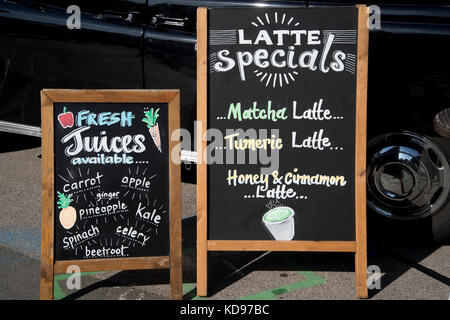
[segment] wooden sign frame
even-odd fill
[[[82,272],[170,268],[170,294],[172,299],[182,299],[182,244],[181,221],[181,188],[180,151],[179,136],[176,132],[180,124],[180,97],[179,90],[60,90],[45,89],[41,91],[42,143],[42,213],[41,236],[41,267],[40,298],[44,300],[53,300],[54,275],[66,273],[67,268],[72,265],[77,265]],[[54,196],[54,104],[60,102],[103,103],[168,103],[169,173],[170,229],[170,256],[144,257],[54,261],[54,223],[55,219]]]
[[[364,5],[357,5],[358,11],[358,40],[357,44],[356,99],[355,158],[355,220],[356,234],[355,241],[278,241],[274,240],[248,241],[208,240],[207,236],[208,202],[207,162],[202,158],[206,151],[207,145],[206,134],[207,126],[208,62],[207,58],[208,42],[208,8],[198,8],[197,13],[197,140],[196,142],[198,158],[197,169],[197,295],[202,296],[207,296],[207,257],[208,251],[304,251],[327,252],[355,252],[355,291],[358,298],[368,298],[367,277],[367,251],[366,228],[366,128],[367,106],[368,43],[369,32],[367,24],[369,16],[368,8]]]

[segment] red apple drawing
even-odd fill
[[[66,109],[68,108],[64,107],[63,111],[64,112],[58,115],[58,120],[63,128],[69,128],[73,127],[74,123],[74,117],[72,112],[67,112]]]

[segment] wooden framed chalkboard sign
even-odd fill
[[[181,195],[179,133],[179,90],[41,90],[42,140],[42,231],[41,254],[41,299],[52,299],[54,275],[68,272],[68,266],[77,266],[81,272],[141,269],[170,268],[170,290],[172,299],[182,299],[181,232]]]
[[[198,166],[197,177],[197,291],[199,295],[207,296],[207,251],[314,251],[355,253],[356,297],[367,298],[366,217],[365,178],[367,65],[368,51],[367,6],[350,7],[308,8],[199,8],[197,12],[197,133]]]

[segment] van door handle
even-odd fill
[[[180,27],[184,27],[187,23],[189,19],[187,18],[174,18],[165,16],[161,14],[159,14],[152,17],[151,23],[157,26],[167,26]]]
[[[105,11],[103,14],[103,18],[108,19],[124,22],[132,23],[135,19],[139,14],[138,12],[121,12]]]

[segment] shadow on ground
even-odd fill
[[[208,290],[209,296],[214,296],[232,286],[254,271],[275,271],[281,277],[286,276],[289,271],[337,272],[354,272],[354,255],[347,253],[280,252],[208,252]],[[394,243],[390,241],[386,243],[378,239],[373,242],[369,242],[368,255],[368,265],[378,265],[382,272],[382,289],[369,290],[369,298],[373,298],[382,293],[384,289],[412,268],[413,268],[449,287],[450,283],[448,277],[439,270],[437,271],[420,263],[442,246],[438,244]],[[101,288],[167,285],[169,281],[169,270],[154,270],[124,271],[115,274],[104,280],[94,280],[92,284],[64,298],[66,299],[75,299],[82,298]],[[195,233],[196,225],[196,218],[183,219],[183,283],[196,283]],[[151,294],[147,292],[139,298],[160,299],[167,299],[169,294]],[[191,299],[196,298],[196,288],[185,292],[184,299]],[[126,298],[138,298],[140,295],[130,293]]]

